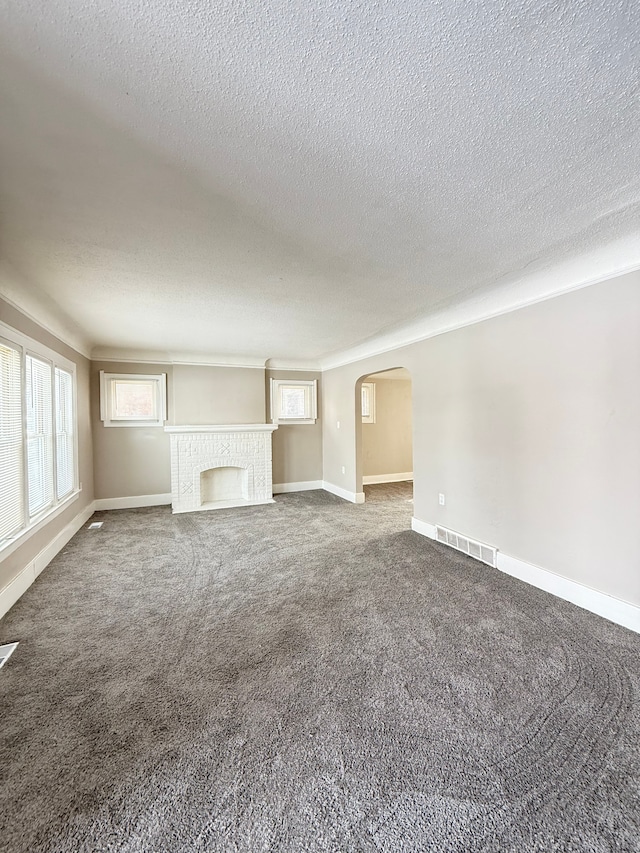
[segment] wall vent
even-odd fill
[[[437,541],[448,545],[464,553],[493,567],[496,567],[497,561],[497,549],[487,545],[470,539],[455,532],[436,525],[436,539]]]

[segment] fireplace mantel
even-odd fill
[[[213,425],[171,425],[164,428],[170,435],[172,507],[174,513],[190,512],[269,503],[273,503],[272,480],[271,434],[278,426],[274,424],[217,424]]]
[[[227,425],[171,425],[163,427],[165,432],[174,434],[189,433],[187,434],[202,433],[252,432],[272,432],[278,428],[278,424],[231,424]]]

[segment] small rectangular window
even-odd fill
[[[361,390],[361,407],[362,423],[375,423],[375,383],[362,383]]]
[[[166,374],[141,375],[137,374],[112,374],[101,371],[101,418],[106,426],[163,426],[166,416]]]
[[[310,424],[315,423],[317,416],[317,380],[308,380],[292,381],[271,379],[271,417],[273,423]]]

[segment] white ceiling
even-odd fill
[[[274,2],[139,0],[109,4],[96,0],[8,0],[0,8],[0,252],[6,266],[1,288],[14,303],[46,313],[49,325],[82,332],[87,346],[264,359],[329,360],[344,349],[371,346],[378,335],[399,341],[407,324],[420,337],[421,322],[478,304],[496,310],[524,275],[535,274],[522,298],[531,299],[640,263],[640,52],[640,6],[623,0],[542,3],[538,0],[464,3],[414,0],[281,0]],[[579,270],[566,264],[575,257],[587,257]],[[553,268],[565,263],[562,278]]]

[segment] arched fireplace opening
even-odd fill
[[[200,473],[200,502],[202,507],[229,501],[249,501],[248,472],[246,468],[231,466],[216,467],[205,470]]]

